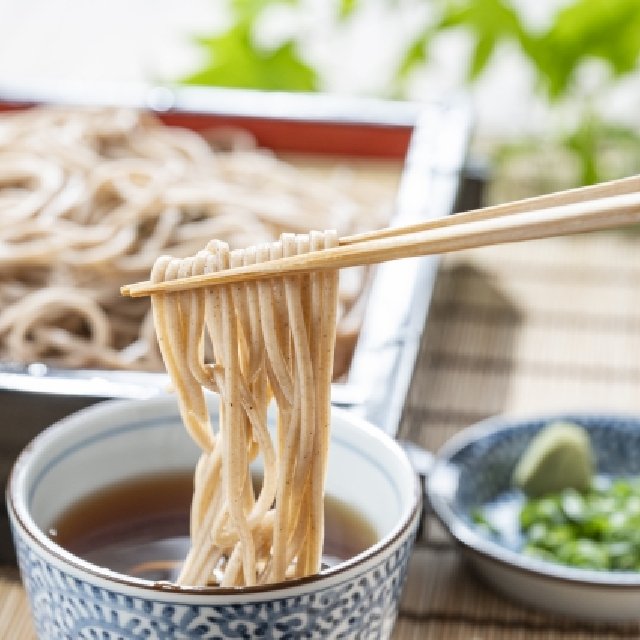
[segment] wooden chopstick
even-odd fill
[[[345,245],[354,244],[374,239],[379,239],[432,229],[458,225],[468,222],[488,219],[508,215],[592,200],[598,198],[620,195],[628,193],[640,192],[640,174],[620,179],[543,195],[503,204],[476,209],[450,216],[433,219],[401,227],[391,227],[339,238],[339,245]]]
[[[223,271],[157,283],[143,282],[122,287],[121,294],[134,297],[188,290],[201,287],[304,273],[316,270],[335,269],[383,262],[390,260],[463,250],[477,247],[593,231],[629,225],[640,221],[640,192],[631,192],[528,211],[489,217],[472,218],[456,224],[407,232],[405,227],[393,229],[394,235],[358,241],[338,247]],[[463,214],[452,219],[464,218]]]

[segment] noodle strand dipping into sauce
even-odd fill
[[[174,472],[161,475],[141,476],[96,492],[75,503],[54,522],[49,534],[55,542],[77,556],[89,562],[123,574],[154,581],[175,581],[189,549],[189,511],[193,488],[193,474],[185,472]],[[323,567],[336,565],[361,553],[377,541],[377,535],[373,527],[363,516],[340,500],[327,495],[324,500],[325,518],[324,545],[322,559]]]
[[[321,568],[324,530],[324,492],[330,436],[331,392],[338,299],[338,272],[334,270],[171,293],[157,293],[152,296],[153,319],[160,350],[177,396],[183,425],[202,453],[196,466],[189,524],[191,545],[176,581],[181,586],[197,587],[215,583],[222,587],[265,585],[316,574]],[[338,246],[336,231],[312,231],[306,235],[282,234],[279,241],[230,252],[228,244],[215,239],[194,256],[181,259],[161,255],[155,262],[150,277],[155,284],[194,275],[201,275]],[[205,389],[219,394],[219,426],[214,432],[207,407]],[[259,458],[263,466],[263,481],[257,492],[251,485],[251,464]],[[270,433],[267,414],[272,403],[276,411],[275,434]]]

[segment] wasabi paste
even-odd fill
[[[522,489],[527,496],[536,497],[570,488],[585,492],[590,487],[593,473],[593,457],[588,434],[583,428],[575,424],[566,422],[555,422],[545,427],[535,436],[520,459],[514,471],[513,480],[515,485]]]

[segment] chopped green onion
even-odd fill
[[[587,491],[581,493],[573,489],[567,489],[555,494],[527,500],[520,513],[520,524],[524,539],[523,552],[531,556],[567,565],[596,570],[635,571],[640,570],[640,478],[618,478],[609,483],[598,481]]]

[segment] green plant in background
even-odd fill
[[[632,128],[605,119],[602,106],[608,92],[618,80],[637,71],[640,54],[640,0],[574,0],[557,11],[548,27],[536,29],[527,24],[520,12],[507,0],[423,0],[430,10],[419,12],[421,0],[413,0],[419,22],[412,38],[407,41],[395,71],[387,83],[386,96],[405,97],[413,74],[429,65],[432,48],[442,34],[462,29],[469,34],[472,44],[467,62],[467,83],[474,83],[492,62],[499,47],[509,44],[518,48],[534,73],[539,90],[551,106],[571,105],[577,117],[573,126],[557,135],[556,142],[577,164],[577,181],[585,185],[626,172],[640,171],[640,136]],[[255,33],[267,8],[285,4],[304,12],[302,0],[230,0],[231,25],[225,32],[197,39],[206,56],[203,68],[186,78],[185,83],[300,91],[314,91],[322,88],[321,73],[305,58],[302,37],[295,34],[273,48],[260,45]],[[336,32],[360,19],[367,0],[332,0]],[[585,64],[598,59],[606,69],[606,79],[588,94],[581,86],[579,76]],[[527,150],[534,151],[541,142],[529,140],[502,148],[496,158],[504,159]],[[624,149],[627,156],[626,164],[618,165],[610,158],[612,146]],[[407,0],[378,0],[387,3],[390,9],[407,4]]]
[[[435,20],[426,26],[410,45],[399,69],[399,79],[406,80],[411,72],[427,62],[430,47],[439,33],[456,28],[468,30],[473,42],[467,76],[469,82],[475,81],[489,65],[498,46],[507,43],[517,46],[534,71],[538,87],[551,105],[570,103],[577,114],[576,123],[571,129],[562,131],[557,135],[557,145],[577,162],[577,184],[590,184],[631,172],[640,172],[640,136],[633,128],[606,120],[602,113],[602,105],[615,81],[636,71],[640,57],[640,3],[636,0],[575,0],[558,11],[547,29],[538,31],[528,27],[514,7],[504,0],[441,0]],[[608,79],[590,94],[581,92],[578,77],[585,64],[597,59],[606,65]],[[505,161],[520,153],[531,153],[540,150],[541,141],[532,139],[500,147],[495,159]],[[626,163],[619,167],[610,157],[613,147],[624,152]]]
[[[271,49],[258,45],[255,35],[256,24],[267,6],[282,3],[271,0],[232,0],[229,7],[232,19],[230,27],[224,32],[210,36],[197,37],[196,42],[205,54],[205,63],[202,68],[182,80],[185,84],[296,91],[317,91],[319,87],[318,72],[300,57],[298,44],[292,38]],[[288,4],[296,4],[296,0],[289,0]]]

